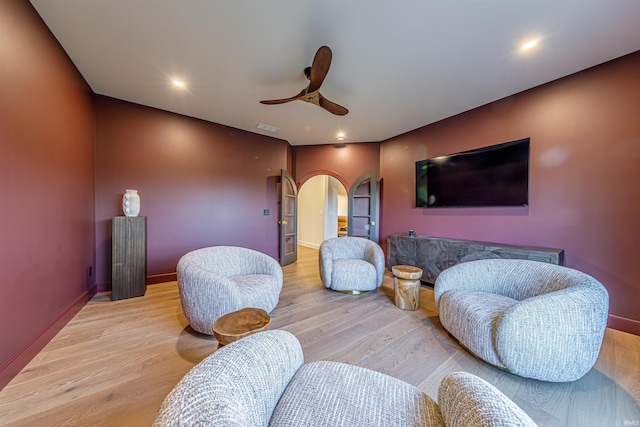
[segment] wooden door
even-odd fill
[[[280,247],[280,264],[283,266],[293,263],[297,260],[297,190],[294,179],[285,170],[281,170],[281,201],[279,227],[280,227],[279,237]]]
[[[374,171],[360,177],[352,186],[349,192],[348,199],[348,236],[363,237],[378,242],[378,198],[377,175]]]

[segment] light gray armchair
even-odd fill
[[[319,361],[303,365],[303,353],[299,341],[291,333],[281,330],[272,330],[251,335],[218,350],[187,373],[164,400],[154,424],[155,427],[227,426],[305,426],[324,427],[397,426],[498,427],[511,426],[528,427],[536,425],[520,408],[496,388],[480,378],[468,373],[460,372],[447,375],[440,384],[438,394],[439,405],[419,389],[396,378],[357,366],[337,362]]]
[[[520,376],[552,382],[565,382],[577,380],[586,374],[596,362],[602,343],[608,315],[608,292],[602,284],[587,274],[570,268],[536,261],[508,259],[487,259],[458,264],[440,272],[434,287],[434,295],[441,323],[460,343],[478,357],[498,367]]]
[[[193,330],[213,336],[212,327],[216,319],[230,312],[249,307],[260,308],[268,312],[272,311],[278,303],[283,281],[282,268],[275,259],[263,253],[251,249],[231,246],[217,246],[195,250],[182,256],[177,265],[177,279],[183,311]]]
[[[384,277],[385,265],[384,254],[381,247],[373,241],[357,237],[339,237],[325,240],[320,246],[319,253],[319,265],[321,281],[328,288],[345,293],[360,293],[375,290],[381,286]]]

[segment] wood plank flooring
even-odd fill
[[[611,427],[640,425],[640,337],[607,328],[604,344],[596,366],[583,379],[567,384],[548,383],[520,378],[491,367],[467,353],[441,327],[434,304],[432,290],[423,286],[421,292],[421,308],[416,311],[404,311],[394,306],[393,299],[393,282],[390,273],[377,293],[354,296],[326,290],[318,279],[317,250],[299,247],[299,261],[284,268],[284,285],[278,306],[271,314],[271,329],[280,328],[294,333],[302,343],[306,362],[323,359],[352,363],[392,375],[417,386],[436,399],[438,384],[444,375],[459,370],[471,372],[489,381],[515,401],[541,426],[576,426]],[[189,369],[219,347],[215,339],[192,331],[182,313],[176,282],[149,286],[145,297],[116,301],[110,301],[110,293],[97,294],[0,394],[0,426],[150,426],[165,395]]]

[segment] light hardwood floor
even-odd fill
[[[548,383],[520,378],[491,367],[465,352],[440,326],[431,288],[422,287],[420,310],[404,311],[393,305],[393,284],[390,273],[377,293],[353,296],[326,290],[318,278],[317,251],[300,247],[298,262],[284,268],[284,285],[278,306],[272,313],[271,329],[280,328],[294,333],[302,343],[306,362],[323,359],[352,363],[392,375],[417,386],[435,399],[440,379],[448,373],[460,370],[471,372],[489,381],[515,401],[541,426],[579,426],[612,427],[640,424],[640,337],[607,328],[601,355],[594,369],[579,381],[565,384]],[[112,302],[109,293],[97,294],[7,387],[0,392],[0,426],[150,426],[165,395],[189,369],[219,347],[215,339],[192,332],[181,311],[176,281],[150,286],[144,297]]]

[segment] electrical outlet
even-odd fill
[[[269,214],[269,209],[264,209],[263,211],[263,215],[266,216],[270,215]]]

